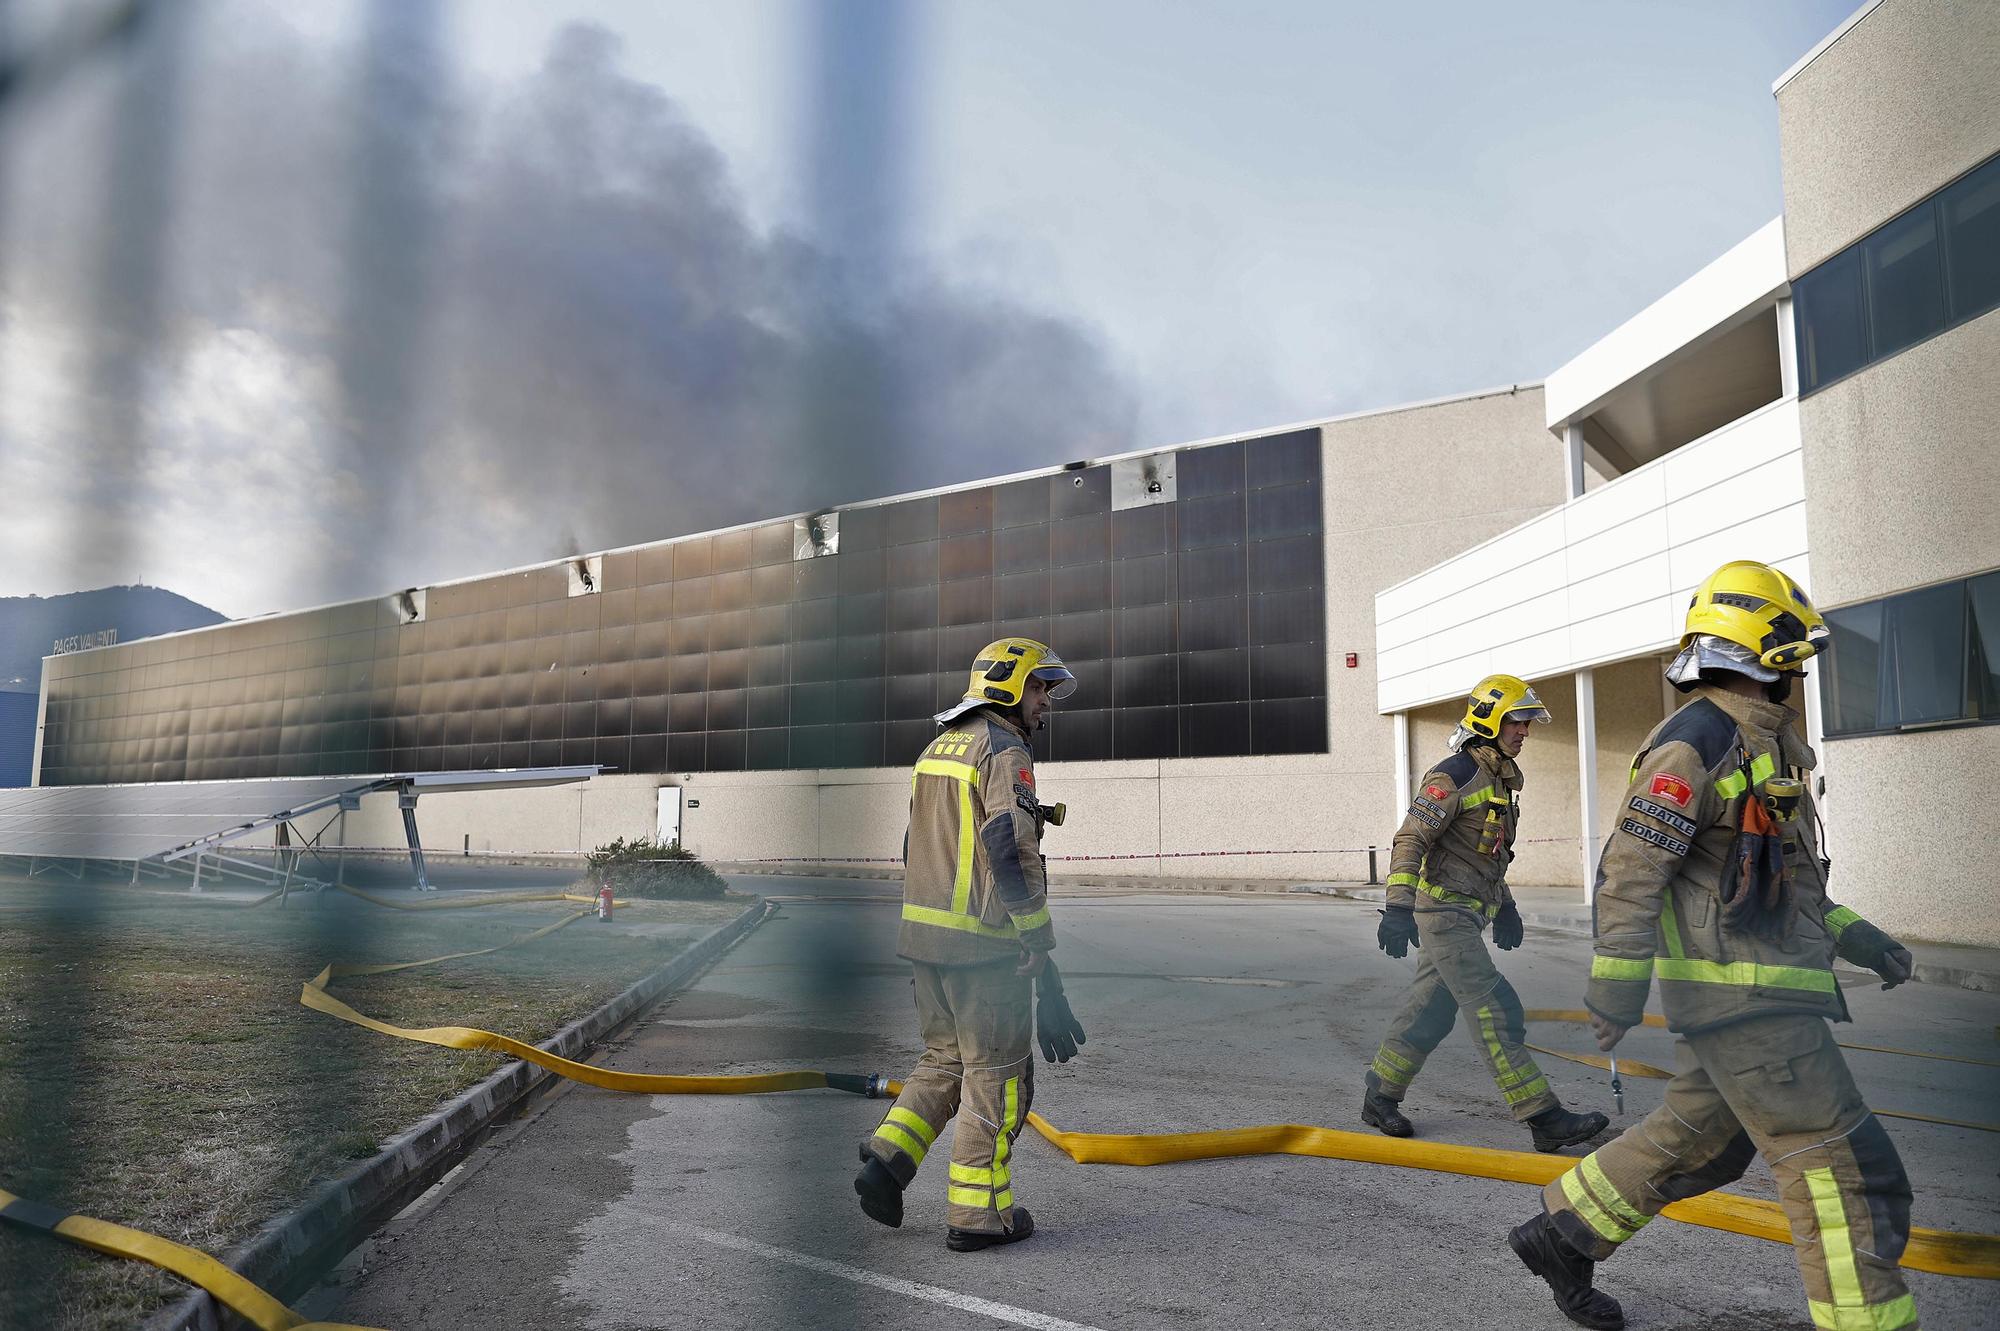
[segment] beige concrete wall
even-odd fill
[[[1387,842],[1402,814],[1395,793],[1393,720],[1377,713],[1375,594],[1563,502],[1566,487],[1562,445],[1545,427],[1543,390],[1536,387],[1338,422],[1325,427],[1330,743],[1326,790],[1308,809],[1337,847]],[[1412,763],[1422,764],[1429,749],[1412,738]],[[1344,668],[1344,653],[1359,653],[1359,669]]]
[[[1581,798],[1579,786],[1577,704],[1573,674],[1531,681],[1552,714],[1550,723],[1534,727],[1520,760],[1525,780],[1521,835],[1509,876],[1513,884],[1584,888],[1585,862],[1580,840]],[[1598,754],[1595,776],[1598,838],[1608,835],[1626,788],[1630,761],[1649,732],[1668,712],[1659,659],[1647,656],[1597,667],[1594,673]],[[1462,703],[1427,706],[1412,714],[1412,756],[1419,773],[1445,756],[1445,745],[1462,712]]]
[[[1885,0],[1777,91],[1788,269],[1794,278],[2000,149],[2000,7],[1989,0]]]
[[[2000,310],[1876,363],[1800,402],[1811,568],[1810,590],[1821,606],[1836,607],[2000,566],[2000,521],[1995,520],[1994,495],[2000,495],[2000,448],[1994,447],[1994,424],[2000,416]]]
[[[1828,741],[1822,749],[1822,769],[1827,781],[1827,845],[1832,864],[1830,895],[1899,938],[2000,948],[2000,911],[1995,910],[2000,857],[1991,834],[1994,819],[1985,777],[2000,761],[2000,727],[1979,727]]]

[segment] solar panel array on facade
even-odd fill
[[[930,716],[959,697],[978,647],[1016,633],[1051,643],[1083,681],[1036,740],[1041,758],[1064,761],[1325,753],[1327,680],[1321,433],[1307,429],[1172,451],[1177,487],[1135,502],[1114,495],[1115,462],[838,510],[838,548],[799,542],[793,519],[606,553],[579,569],[560,563],[50,659],[41,782],[56,785],[598,764],[615,773],[904,766],[935,733]]]

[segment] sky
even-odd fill
[[[644,0],[186,0],[64,66],[45,57],[99,0],[19,9],[4,44],[38,74],[0,104],[0,595],[50,594],[128,581],[164,586],[235,616],[295,608],[856,500],[1541,378],[1782,211],[1773,80],[1844,19],[1853,2],[1340,5],[1284,0],[1216,5]]]

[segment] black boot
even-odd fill
[[[1609,1126],[1608,1117],[1600,1112],[1575,1113],[1558,1105],[1530,1117],[1527,1121],[1531,1129],[1534,1148],[1541,1153],[1554,1152],[1568,1146],[1584,1143],[1596,1137]]]
[[[1545,1212],[1511,1230],[1507,1240],[1524,1265],[1547,1283],[1560,1310],[1575,1324],[1601,1331],[1618,1331],[1625,1326],[1621,1305],[1614,1298],[1591,1287],[1595,1263],[1575,1251],[1561,1237]]]
[[[1011,1228],[1004,1232],[971,1231],[948,1226],[946,1248],[956,1252],[970,1252],[1021,1241],[1031,1236],[1035,1230],[1032,1216],[1025,1207],[1015,1205],[1010,1212]]]
[[[872,1219],[891,1228],[900,1227],[903,1217],[903,1186],[881,1160],[864,1146],[859,1150],[863,1165],[854,1182],[854,1188],[860,1198],[861,1209]]]
[[[1413,1125],[1402,1113],[1398,1102],[1387,1097],[1382,1091],[1381,1083],[1376,1073],[1371,1069],[1366,1074],[1361,1116],[1364,1123],[1376,1127],[1387,1136],[1405,1138],[1413,1135]]]

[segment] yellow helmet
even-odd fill
[[[947,724],[979,706],[1009,707],[1021,703],[1029,677],[1040,678],[1049,683],[1051,699],[1067,698],[1077,687],[1077,679],[1048,645],[1029,638],[1011,637],[992,642],[979,651],[972,666],[963,700],[935,717],[939,724]]]
[[[1501,722],[1511,717],[1545,723],[1551,720],[1550,714],[1529,685],[1518,677],[1496,674],[1481,680],[1468,697],[1466,712],[1460,724],[1461,731],[1491,739],[1499,738]]]
[[[1770,671],[1787,671],[1827,647],[1831,632],[1803,589],[1784,573],[1755,561],[1732,561],[1715,570],[1696,590],[1687,612],[1681,646],[1684,651],[1701,636],[1718,638],[1746,649],[1755,662]]]

